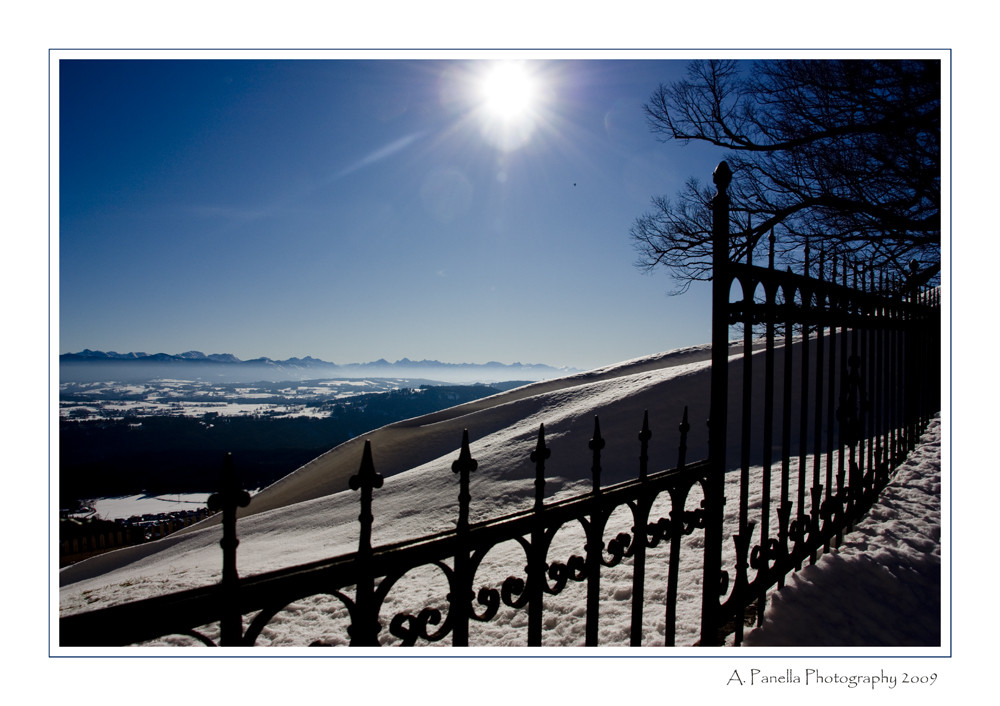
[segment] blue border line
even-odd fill
[[[52,387],[52,285],[52,198],[51,194],[52,184],[52,50],[50,49],[48,56],[47,79],[48,92],[47,99],[48,114],[47,119],[47,154],[48,162],[47,205],[48,209],[47,218],[48,241],[47,252],[47,282],[48,286],[47,337],[48,358],[46,368],[48,376],[46,387],[48,398],[47,430],[48,454],[47,515],[48,519],[47,538],[48,543],[47,554],[48,596],[47,606],[48,646],[49,657],[52,656],[52,515],[52,411],[51,407]]]
[[[52,54],[58,51],[184,52],[286,52],[327,51],[327,52],[361,52],[415,51],[414,52],[446,51],[447,52],[517,51],[517,52],[566,52],[566,51],[625,52],[659,51],[658,52],[720,51],[719,52],[823,52],[824,51],[947,52],[949,70],[949,187],[953,173],[953,65],[951,48],[894,48],[894,49],[857,48],[848,50],[842,48],[695,49],[695,48],[112,48],[112,49],[50,47],[48,51],[48,361],[47,360],[49,412],[48,419],[48,657],[53,659],[951,659],[954,656],[954,552],[949,552],[949,641],[947,655],[753,655],[754,654],[692,655],[450,655],[451,654],[414,655],[52,655],[52,562],[51,496],[52,497]],[[953,189],[949,188],[949,416],[953,419]],[[954,492],[949,501],[949,541],[954,544]],[[949,471],[953,462],[952,425],[949,425]],[[953,491],[953,474],[949,473],[948,486]]]
[[[954,537],[954,498],[953,439],[954,399],[953,368],[952,359],[954,347],[953,340],[953,295],[952,297],[954,259],[953,200],[953,152],[951,148],[953,144],[953,75],[952,50],[948,48],[949,70],[949,223],[949,349],[948,393],[949,403],[949,474],[948,484],[950,492],[949,507],[949,535],[950,549],[953,549]],[[954,643],[954,605],[953,601],[954,581],[954,551],[949,551],[949,658],[953,655]]]

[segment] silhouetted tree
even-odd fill
[[[689,65],[687,80],[659,86],[645,107],[651,129],[664,141],[700,141],[730,150],[725,157],[732,169],[733,257],[745,257],[746,247],[765,247],[765,235],[774,228],[779,259],[800,260],[803,240],[828,252],[849,253],[857,262],[906,273],[915,261],[925,280],[940,270],[940,158],[941,66],[938,60],[782,60],[778,61],[697,61]],[[654,196],[652,210],[635,221],[630,232],[639,255],[637,265],[645,269],[667,266],[678,285],[676,292],[685,292],[693,281],[711,279],[711,218],[708,202],[716,189],[692,178],[674,200]]]

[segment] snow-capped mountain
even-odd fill
[[[189,351],[178,354],[117,353],[86,349],[77,353],[65,353],[60,356],[60,377],[65,382],[85,382],[111,379],[125,381],[134,381],[174,377],[230,382],[302,380],[324,377],[395,377],[418,378],[453,383],[488,383],[512,380],[539,381],[577,372],[570,368],[559,368],[542,364],[502,363],[493,361],[486,363],[445,363],[434,360],[413,361],[405,358],[392,362],[382,359],[366,363],[337,364],[309,356],[278,360],[262,357],[244,361],[231,354],[205,354],[199,351]]]

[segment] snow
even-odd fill
[[[942,572],[941,561],[941,419],[935,418],[921,439],[918,447],[901,465],[875,505],[851,533],[847,534],[842,545],[816,563],[792,575],[784,590],[771,592],[763,626],[747,635],[745,646],[933,646],[941,643]]]
[[[703,346],[632,361],[601,370],[529,386],[372,432],[375,467],[387,480],[374,496],[373,544],[378,545],[453,528],[457,512],[457,482],[451,468],[463,428],[469,428],[478,469],[471,480],[473,522],[531,507],[533,469],[528,457],[542,422],[552,457],[547,465],[546,502],[589,489],[590,452],[587,446],[597,411],[606,441],[604,485],[634,477],[642,410],[649,408],[654,435],[649,451],[655,467],[671,467],[676,459],[677,425],[684,404],[690,404],[692,421],[705,418],[709,347]],[[777,646],[864,646],[937,645],[941,634],[941,505],[940,424],[935,420],[920,446],[898,473],[878,504],[842,545],[792,577],[781,591],[772,591],[763,628],[747,633],[745,644],[765,652]],[[346,443],[258,494],[239,523],[239,572],[247,576],[353,551],[357,545],[358,494],[350,491],[326,492],[317,479],[344,465],[353,475],[360,459],[357,448]],[[60,574],[59,606],[61,615],[219,581],[219,527],[202,524],[156,542],[110,553],[68,568]],[[258,640],[260,646],[305,646],[316,640],[346,645],[346,611],[333,599],[318,597],[297,602],[278,614]],[[601,649],[627,646],[631,604],[631,562],[602,570]],[[583,644],[585,584],[571,584],[560,595],[546,598],[543,646],[568,648]],[[699,638],[701,532],[684,539],[678,607],[677,645],[691,645]],[[430,568],[409,574],[389,595],[382,616],[442,604],[447,591],[441,572]],[[644,645],[663,645],[667,550],[662,545],[647,554]],[[472,625],[471,644],[488,649],[525,645],[526,613],[507,608],[491,623]],[[493,548],[477,574],[476,585],[498,585],[507,575],[523,575],[524,554],[513,542]],[[583,535],[577,527],[565,527],[557,533],[549,560],[582,553]],[[630,528],[632,516],[620,508],[609,521],[606,538]],[[705,442],[703,426],[692,422],[688,459],[698,458]],[[727,535],[732,533],[738,502],[727,502]],[[739,473],[728,473],[727,497],[735,498]],[[751,499],[759,496],[760,469],[752,469]],[[887,596],[903,616],[895,617],[885,606]],[[687,499],[689,509],[701,502],[699,496]],[[658,501],[660,516],[670,511],[663,501]],[[396,640],[383,628],[385,645]],[[155,644],[179,644],[173,637]]]
[[[151,495],[137,495],[102,498],[96,499],[90,503],[98,517],[105,520],[127,519],[134,516],[151,515],[205,508],[210,493],[181,493],[183,494]]]

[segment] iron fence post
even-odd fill
[[[453,618],[453,645],[457,647],[468,647],[470,611],[474,592],[472,588],[473,578],[470,562],[469,529],[469,508],[471,500],[470,485],[470,474],[478,468],[478,462],[471,456],[468,429],[463,431],[462,444],[459,457],[452,465],[452,471],[459,475],[460,484],[459,503],[459,517],[456,530],[459,541],[455,557],[454,583],[450,597],[451,611]]]
[[[530,459],[535,465],[535,493],[533,511],[534,521],[530,536],[528,563],[526,568],[527,578],[526,589],[529,593],[528,604],[528,646],[541,646],[543,595],[545,584],[546,560],[545,532],[543,515],[544,509],[545,463],[552,451],[546,446],[544,438],[544,424],[540,424],[536,447],[530,454]]]
[[[643,610],[645,583],[646,549],[648,545],[648,516],[652,502],[644,499],[637,502],[634,509],[633,544],[633,595],[631,611],[630,636],[630,646],[641,646],[642,638]],[[648,410],[645,409],[642,427],[638,435],[640,443],[639,470],[639,480],[644,483],[648,481],[648,447],[652,434],[648,420]]]
[[[239,598],[239,579],[236,561],[236,552],[239,542],[236,531],[236,507],[246,507],[250,501],[249,493],[239,487],[231,453],[227,453],[224,460],[220,491],[208,497],[208,507],[214,511],[222,511],[223,515],[222,525],[223,535],[220,544],[223,551],[223,563],[220,589],[222,596],[223,613],[220,617],[220,641],[222,646],[240,646],[244,645],[242,631],[242,615]]]
[[[383,477],[375,471],[370,441],[366,440],[362,459],[358,473],[349,479],[349,487],[353,490],[361,490],[361,511],[358,518],[360,526],[359,547],[356,555],[359,577],[356,590],[355,614],[349,629],[351,646],[378,646],[378,633],[381,628],[378,618],[378,606],[375,599],[374,582],[371,565],[373,554],[371,539],[373,522],[372,505],[373,490],[383,486]]]
[[[601,435],[598,417],[595,416],[593,436],[588,445],[592,453],[592,493],[594,502],[587,531],[586,562],[587,566],[587,606],[585,630],[585,645],[590,646],[598,646],[598,624],[600,613],[600,580],[601,564],[604,545],[603,537],[605,517],[597,500],[601,492],[601,453],[606,444]]]
[[[732,172],[727,162],[721,161],[712,175],[718,191],[712,200],[713,230],[713,293],[711,387],[709,425],[709,469],[705,484],[705,554],[703,572],[703,600],[700,645],[712,646],[719,644],[721,561],[726,453],[728,369],[728,309],[730,282],[729,271],[729,220],[730,202],[727,190],[732,178]]]

